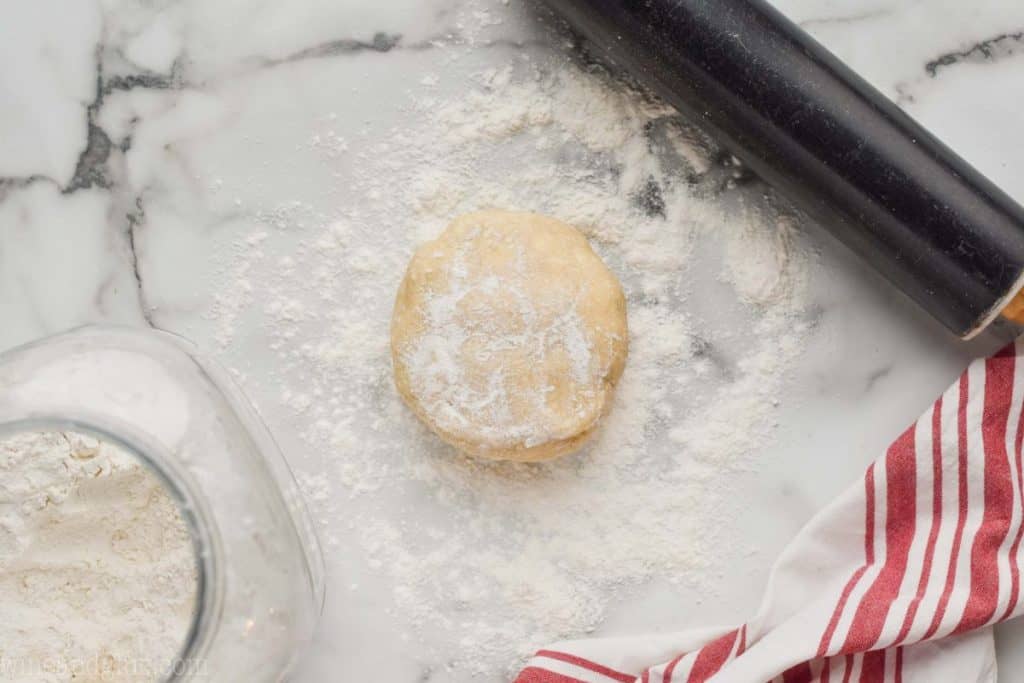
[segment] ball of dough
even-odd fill
[[[485,211],[458,217],[437,240],[425,244],[414,254],[397,295],[391,330],[392,355],[397,389],[414,412],[445,441],[472,455],[500,460],[539,461],[561,456],[579,448],[594,431],[609,407],[627,356],[628,338],[625,300],[621,286],[579,231],[563,223],[537,214]]]

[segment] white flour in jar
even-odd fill
[[[325,171],[353,189],[360,202],[340,200],[329,214],[292,201],[259,212],[255,230],[238,236],[225,260],[217,302],[209,314],[228,355],[270,352],[275,358],[267,385],[280,386],[279,405],[311,453],[321,455],[315,466],[296,471],[323,533],[329,573],[346,574],[353,543],[372,572],[384,576],[394,590],[390,609],[406,637],[445,665],[443,680],[501,681],[536,648],[565,637],[579,637],[597,629],[612,606],[650,582],[707,594],[721,565],[748,551],[722,535],[736,474],[757,470],[756,450],[770,442],[781,391],[802,350],[808,326],[806,279],[812,256],[802,247],[796,219],[768,205],[757,189],[730,191],[744,176],[663,104],[630,89],[596,68],[579,66],[556,56],[548,62],[529,60],[478,73],[458,86],[432,74],[409,103],[411,127],[389,130],[388,140],[357,154],[338,144],[335,112],[324,112],[317,129],[296,144],[319,152]],[[622,282],[629,301],[630,356],[608,421],[590,446],[577,455],[537,466],[481,462],[457,454],[429,433],[398,400],[389,363],[388,327],[397,286],[414,246],[437,235],[455,215],[486,208],[538,212],[579,227]],[[235,310],[258,310],[261,323],[242,338]]]
[[[179,653],[193,618],[196,584],[195,558],[190,535],[177,507],[158,478],[128,453],[110,444],[78,434],[55,432],[26,432],[0,440],[0,656],[0,679],[29,683],[149,682],[158,680]]]

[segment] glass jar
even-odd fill
[[[324,601],[323,566],[319,545],[292,472],[259,417],[223,368],[200,356],[188,341],[167,333],[133,328],[87,327],[0,353],[0,433],[48,430],[85,432],[128,449],[162,478],[191,530],[197,563],[196,612],[179,660],[166,675],[166,681],[280,681],[286,676],[298,653],[311,638]]]

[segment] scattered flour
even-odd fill
[[[235,326],[241,313],[252,303],[254,286],[248,276],[264,255],[259,249],[260,244],[266,239],[266,232],[250,234],[235,244],[236,251],[245,255],[233,264],[227,276],[233,283],[232,287],[215,295],[209,316],[217,321],[216,341],[225,349],[233,339]]]
[[[75,434],[44,432],[20,434],[0,440],[0,600],[4,606],[0,625],[0,680],[16,680],[22,683],[157,681],[179,653],[193,618],[196,582],[194,552],[188,530],[160,481],[131,456],[109,444]]]
[[[347,179],[366,200],[297,229],[263,220],[271,233],[266,243],[234,255],[223,297],[253,297],[267,321],[262,331],[277,358],[274,379],[310,450],[323,453],[322,470],[299,476],[325,529],[329,565],[344,573],[337,533],[345,521],[370,566],[388,576],[411,637],[444,652],[452,680],[503,680],[532,650],[553,640],[586,634],[599,627],[608,607],[654,578],[705,590],[716,560],[743,551],[718,535],[733,476],[757,467],[756,451],[770,438],[780,393],[801,351],[808,326],[805,289],[810,257],[798,247],[796,221],[768,206],[756,188],[744,192],[741,172],[665,106],[592,68],[553,59],[547,66],[527,61],[476,75],[466,95],[447,100],[433,75],[410,107],[415,126],[390,130],[388,143],[354,156],[361,173]],[[414,246],[436,236],[456,214],[489,208],[549,214],[582,230],[625,286],[629,304],[630,357],[607,422],[592,444],[578,455],[539,465],[478,462],[458,455],[431,435],[401,403],[392,385],[387,332],[396,288]],[[331,173],[346,150],[323,130],[315,140]],[[231,306],[213,312],[225,340],[232,337]],[[254,295],[247,284],[256,277],[262,286]],[[450,660],[453,642],[463,654]]]

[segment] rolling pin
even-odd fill
[[[969,339],[1001,316],[1024,323],[1024,296],[1017,297],[1024,285],[1024,210],[1021,206],[786,17],[762,0],[545,0],[614,64],[625,70],[697,124],[757,174],[809,214],[956,335]]]

